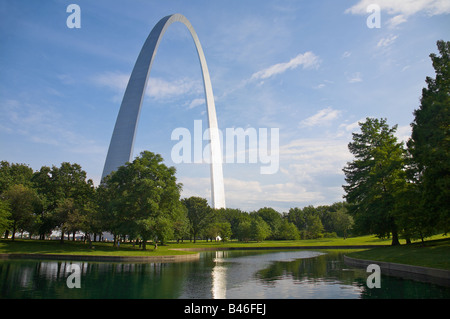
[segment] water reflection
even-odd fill
[[[226,275],[227,271],[227,267],[224,265],[225,259],[224,257],[225,253],[224,251],[216,251],[214,261],[215,265],[213,267],[211,277],[212,275],[212,299],[226,299],[226,295],[227,279]]]
[[[0,261],[0,298],[7,298],[122,298],[145,299],[158,298],[165,299],[182,298],[187,299],[204,298],[208,299],[271,298],[281,299],[294,298],[450,298],[450,288],[432,285],[394,277],[382,276],[380,289],[369,289],[366,285],[367,273],[362,269],[350,268],[343,263],[343,251],[305,251],[268,252],[264,251],[223,251],[202,253],[200,260],[192,262],[168,264],[152,263],[113,263],[75,262],[81,269],[81,289],[69,289],[66,284],[70,262],[59,261],[11,260]]]

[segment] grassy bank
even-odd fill
[[[92,250],[87,243],[76,241],[65,241],[62,245],[58,240],[48,241],[17,239],[14,241],[7,239],[0,239],[0,253],[33,254],[52,254],[116,256],[152,256],[171,255],[188,254],[193,252],[173,250],[179,248],[197,249],[208,248],[212,249],[235,248],[264,248],[268,247],[325,246],[341,246],[364,245],[388,245],[391,241],[379,239],[373,236],[364,236],[344,239],[342,238],[333,238],[309,240],[275,241],[251,242],[240,242],[236,241],[220,242],[211,241],[207,242],[202,240],[195,243],[188,241],[181,243],[171,242],[167,245],[161,246],[160,244],[156,250],[152,244],[147,244],[147,250],[143,251],[138,245],[134,246],[130,243],[121,243],[120,248],[115,248],[111,242],[94,242]]]
[[[70,255],[108,256],[156,256],[175,255],[190,254],[194,252],[186,252],[173,250],[169,250],[170,246],[160,246],[155,250],[152,245],[147,245],[147,250],[139,249],[139,246],[134,246],[128,243],[122,243],[119,248],[115,248],[111,242],[97,242],[93,243],[93,249],[89,248],[89,245],[78,241],[65,241],[62,245],[58,240],[51,241],[47,240],[43,241],[39,240],[25,240],[17,239],[14,241],[1,239],[0,242],[0,254],[47,254]]]
[[[223,242],[214,242],[198,241],[195,243],[187,241],[180,243],[173,242],[163,246],[159,245],[156,251],[153,245],[147,244],[147,250],[143,251],[138,245],[134,246],[130,243],[121,243],[120,248],[115,248],[111,242],[96,242],[92,244],[94,248],[90,249],[87,243],[76,241],[65,241],[62,245],[58,240],[50,241],[28,240],[16,239],[14,242],[9,239],[0,239],[0,254],[50,254],[73,255],[108,256],[161,256],[191,254],[195,251],[185,251],[175,250],[180,248],[199,249],[207,248],[220,250],[226,248],[264,248],[275,247],[279,248],[286,247],[295,247],[306,246],[311,247],[326,246],[333,247],[331,246],[390,245],[391,240],[387,239],[383,240],[373,236],[362,236],[344,239],[342,238],[328,238],[307,240],[277,241],[249,242],[248,243],[235,241]],[[431,253],[421,249],[416,245],[408,246],[377,248],[358,253],[363,255],[352,255],[352,257],[374,260],[383,260],[379,258],[392,259],[387,261],[412,264],[421,260],[431,262],[433,261],[443,263],[448,267],[450,255],[449,253],[450,243],[450,237],[445,244],[430,248]],[[420,253],[416,258],[414,255],[414,248]],[[442,238],[442,236],[436,236],[432,239]],[[398,258],[402,256],[406,257],[401,260]],[[411,257],[406,258],[407,254]],[[440,254],[444,254],[441,258]]]
[[[347,256],[354,258],[376,261],[388,262],[434,268],[450,270],[450,238],[426,241],[424,245],[420,243],[415,243],[410,245],[392,246],[380,248],[375,248],[367,250],[349,253]]]

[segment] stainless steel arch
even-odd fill
[[[120,166],[131,160],[138,122],[141,108],[152,64],[162,37],[169,26],[175,22],[181,22],[188,28],[194,41],[197,50],[202,72],[206,100],[211,146],[211,195],[214,208],[225,208],[225,200],[223,176],[221,151],[218,126],[213,93],[209,72],[203,50],[197,35],[193,27],[186,17],[180,14],[174,14],[165,17],[157,23],[144,43],[133,70],[126,89],[116,122],[105,163],[102,179]]]

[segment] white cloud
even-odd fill
[[[403,142],[402,141],[406,144],[406,143],[409,139],[410,138],[412,133],[412,129],[410,125],[406,125],[402,126],[398,126],[395,136],[397,137],[399,142]]]
[[[326,85],[323,83],[320,84],[314,87],[316,89],[321,89],[325,87]]]
[[[360,126],[359,123],[363,123],[367,119],[363,118],[359,120],[348,124],[349,123],[343,123],[339,125],[337,136],[344,136],[354,132],[358,130]]]
[[[326,125],[337,118],[341,113],[341,111],[328,107],[328,108],[318,111],[317,113],[310,117],[300,122],[300,127],[308,127]]]
[[[400,14],[395,16],[389,20],[388,21],[388,26],[391,28],[393,28],[400,24],[405,22],[407,21],[406,17],[402,14]]]
[[[187,79],[178,80],[173,82],[169,82],[163,79],[159,78],[150,78],[146,94],[152,97],[157,99],[162,98],[166,98],[174,96],[183,95],[189,93],[199,93],[198,82]]]
[[[297,68],[302,65],[304,69],[312,68],[316,68],[320,65],[319,57],[309,51],[305,53],[297,55],[297,56],[289,61],[290,62],[276,64],[269,67],[253,74],[251,78],[254,79],[266,79],[275,75],[283,73],[288,70]]]
[[[95,140],[86,137],[76,131],[71,122],[60,113],[57,108],[47,105],[43,106],[36,104],[28,103],[15,100],[8,100],[1,103],[1,111],[4,123],[0,123],[1,130],[13,134],[18,134],[27,138],[33,143],[50,145],[62,149],[66,152],[88,154],[104,154],[105,148],[97,144]]]
[[[348,137],[342,138],[329,136],[325,138],[300,139],[294,140],[280,148],[280,161],[286,167],[281,170],[293,183],[303,186],[310,193],[317,193],[314,199],[315,203],[320,202],[321,197],[330,199],[329,188],[321,186],[321,180],[326,180],[343,178],[343,174],[342,169],[347,162],[351,160],[352,156],[347,147],[349,141]],[[339,201],[339,195],[333,196],[335,201]],[[336,194],[342,194],[342,189],[339,191],[332,191]],[[332,186],[334,188],[340,188],[340,184]]]
[[[193,100],[191,100],[193,101],[189,104],[188,109],[192,109],[198,106],[204,105],[206,103],[204,98],[198,98]]]
[[[355,83],[362,82],[362,80],[361,73],[359,72],[355,72],[357,73],[353,73],[351,77],[348,78],[348,82],[351,83]]]
[[[256,210],[266,206],[270,206],[280,211],[288,209],[297,203],[303,203],[307,206],[312,202],[325,200],[325,196],[317,191],[308,190],[306,187],[290,179],[280,183],[270,183],[265,184],[258,180],[247,180],[235,178],[230,178],[224,177],[225,196],[227,207],[235,208],[239,208],[246,211]],[[180,177],[179,180],[183,185],[182,197],[187,198],[193,196],[201,197],[210,200],[211,190],[211,183],[209,178]]]
[[[314,169],[309,169],[308,172],[329,172],[333,171],[337,173],[335,169],[328,170],[324,168],[334,166],[326,163],[339,162],[344,162],[352,156],[348,151],[347,147],[348,141],[346,138],[333,138],[329,137],[325,138],[298,139],[294,140],[287,144],[280,147],[280,156],[283,160],[292,161],[293,165],[302,165],[306,164],[317,167]]]
[[[160,78],[150,77],[147,87],[146,95],[156,99],[163,99],[190,93],[201,93],[201,85],[198,81],[194,81],[189,79],[183,79],[170,82]],[[120,94],[124,93],[128,83],[130,75],[116,72],[108,72],[97,75],[92,78],[93,82],[98,85],[108,87],[119,92]]]
[[[398,0],[394,1],[390,0],[378,0],[374,2],[373,0],[360,0],[359,2],[346,10],[345,13],[365,15],[367,14],[367,7],[374,3],[378,4],[383,12],[384,11],[390,15],[396,15],[387,22],[388,26],[393,27],[402,23],[406,22],[408,17],[418,13],[422,12],[430,16],[450,13],[450,1],[446,0]]]
[[[342,56],[342,58],[346,58],[350,57],[352,53],[348,51],[345,51]]]
[[[130,75],[128,74],[119,73],[115,72],[105,72],[107,73],[100,74],[93,77],[93,82],[98,85],[108,87],[115,90],[119,90],[124,92],[129,80]]]
[[[377,47],[385,47],[389,46],[394,43],[394,41],[399,37],[395,35],[391,35],[385,38],[380,39],[378,43],[377,42]]]

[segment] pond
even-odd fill
[[[338,250],[317,251],[309,250],[290,251],[230,251],[202,252],[198,261],[175,263],[114,263],[35,260],[0,260],[0,298],[29,299],[126,299],[177,299],[297,299],[301,298],[314,299],[347,299],[376,298],[385,299],[420,298],[446,299],[450,298],[450,287],[442,286],[394,277],[381,275],[381,288],[368,288],[366,281],[370,274],[364,269],[351,268],[343,263],[344,251]],[[68,278],[72,273],[68,271],[71,264],[78,265],[81,272],[79,279],[80,288],[68,288]]]

